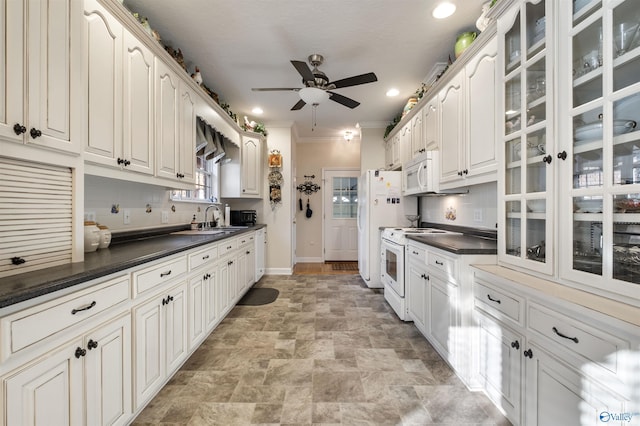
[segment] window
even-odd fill
[[[333,207],[333,219],[340,219],[355,218],[357,214],[357,177],[333,177],[333,195],[332,199]]]
[[[196,156],[195,184],[194,188],[189,190],[172,190],[170,196],[171,200],[176,201],[201,202],[209,202],[219,199],[219,178],[220,164],[213,161],[215,160],[206,160],[204,155]]]

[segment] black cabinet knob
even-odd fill
[[[511,343],[511,347],[517,349],[515,350],[519,349],[520,346],[518,341],[516,340]]]
[[[77,347],[75,351],[75,357],[79,359],[81,357],[85,356],[86,354],[86,350],[79,347]]]
[[[567,155],[566,151],[563,151],[557,154],[557,158],[561,159],[562,160],[566,160],[567,156]]]
[[[39,138],[38,137],[42,136],[42,132],[41,131],[31,127],[30,134],[33,139]]]
[[[530,349],[526,350],[523,353],[524,356],[529,358],[532,359],[533,355],[532,350]]]
[[[88,342],[87,346],[89,350],[94,349],[98,347],[98,342],[93,340],[94,339],[90,339]]]
[[[18,123],[16,123],[13,127],[13,129],[16,134],[16,135],[20,135],[26,133],[27,130],[26,127]]]
[[[468,175],[468,169],[464,169],[463,172],[464,175]]]
[[[550,154],[548,155],[543,157],[542,160],[544,162],[548,164],[551,164],[552,160],[552,156]]]

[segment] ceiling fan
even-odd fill
[[[352,99],[334,92],[331,90],[347,87],[370,83],[377,81],[376,75],[372,72],[342,79],[330,82],[326,74],[318,69],[318,66],[322,64],[324,60],[323,56],[319,54],[313,54],[308,57],[308,61],[313,66],[313,70],[303,61],[290,60],[291,62],[301,76],[304,87],[300,88],[252,88],[253,91],[293,91],[297,92],[301,98],[290,110],[298,110],[304,107],[308,102],[315,106],[327,98],[350,108],[356,108],[360,103]]]

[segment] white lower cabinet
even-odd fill
[[[458,287],[455,285],[431,274],[429,277],[430,284],[427,291],[427,318],[426,323],[427,337],[435,348],[446,361],[455,368],[459,365],[456,356],[459,352],[457,349],[461,343],[461,337],[458,331],[460,326],[459,312],[456,308],[458,305]]]
[[[637,412],[638,394],[638,373],[640,369],[640,327],[552,295],[556,285],[550,283],[547,290],[540,279],[529,285],[522,273],[513,277],[517,282],[478,270],[475,277],[474,288],[476,321],[479,329],[478,360],[478,375],[485,393],[507,416],[514,425],[568,425],[629,424],[621,419],[625,414]],[[576,295],[576,299],[598,303],[595,295]]]
[[[406,246],[407,261],[407,272],[405,275],[405,281],[407,284],[407,306],[409,317],[413,320],[415,325],[422,333],[426,333],[425,323],[426,325],[427,302],[426,298],[427,296],[429,281],[425,259],[426,255],[424,250],[414,247]]]
[[[207,302],[207,291],[208,277],[207,273],[200,273],[189,279],[188,288],[188,346],[189,350],[193,350],[204,337],[206,330]]]
[[[265,275],[266,259],[265,255],[266,253],[266,230],[263,228],[256,231],[255,246],[256,260],[256,264],[255,281],[257,282]]]
[[[187,356],[187,298],[186,283],[183,281],[134,308],[133,313],[135,337],[134,341],[135,349],[135,407],[138,408],[153,396],[168,376],[172,374]]]
[[[59,425],[78,424],[101,425],[126,425],[131,415],[131,354],[130,350],[131,326],[130,317],[127,313],[88,332],[45,354],[41,357],[3,378],[5,422],[9,425]]]

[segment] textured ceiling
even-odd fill
[[[165,43],[182,50],[189,70],[199,67],[205,84],[227,102],[235,113],[267,124],[277,122],[294,122],[299,136],[304,140],[310,138],[324,139],[339,137],[344,129],[353,129],[357,123],[366,126],[377,125],[383,127],[400,111],[437,62],[446,62],[453,52],[456,35],[464,31],[476,30],[475,24],[485,0],[452,0],[459,7],[453,16],[444,20],[435,20],[430,13],[440,0],[188,0],[124,0],[129,9],[147,17],[152,28],[157,30]],[[309,104],[299,111],[289,111],[299,99],[297,92],[253,92],[251,87],[302,87],[301,78],[289,60],[307,61],[308,55],[318,53],[325,57],[325,63],[319,67],[332,81],[373,71],[379,79],[374,83],[334,90],[362,103],[352,110],[328,99],[316,108],[316,127],[312,127],[312,108]],[[389,99],[385,94],[390,87],[398,88],[400,95]],[[262,116],[252,115],[251,110],[255,105],[265,110]]]

